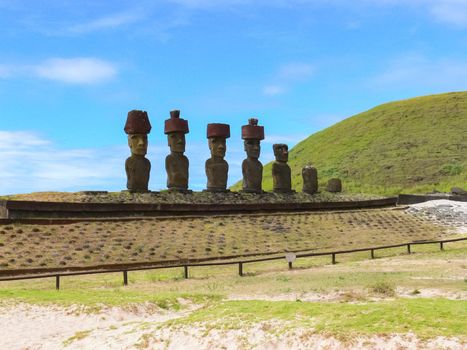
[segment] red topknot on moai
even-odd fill
[[[211,154],[211,158],[208,159],[205,164],[205,169],[207,177],[207,191],[214,192],[228,192],[227,187],[228,171],[229,167],[227,162],[224,159],[226,151],[226,139],[230,137],[230,126],[227,124],[215,123],[207,124],[207,133],[208,143]]]
[[[128,137],[128,144],[131,151],[131,156],[125,161],[125,168],[127,176],[127,187],[130,192],[147,192],[151,165],[149,160],[145,158],[147,151],[148,142],[147,135],[151,129],[151,125],[146,111],[137,110],[133,110],[128,113],[124,130]]]
[[[184,119],[180,118],[180,110],[174,110],[170,112],[170,119],[165,120],[164,131],[168,138],[168,145],[170,148],[171,153],[166,158],[167,186],[171,191],[188,192],[189,166],[188,158],[184,155],[186,142],[185,139],[185,134],[189,132],[188,121]]]
[[[260,141],[264,139],[264,127],[258,125],[258,119],[252,118],[249,121],[248,125],[242,126],[242,138],[244,141],[244,149],[247,154],[247,158],[242,162],[243,185],[243,191],[251,193],[262,193],[262,177],[263,167],[261,163],[258,159],[260,155]]]

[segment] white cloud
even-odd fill
[[[127,12],[123,13],[118,13],[101,17],[91,21],[83,23],[75,24],[68,27],[68,32],[79,34],[92,32],[96,31],[109,29],[113,29],[129,24],[139,21],[144,17],[141,13],[132,13]]]
[[[431,7],[430,11],[431,13],[437,21],[452,24],[456,26],[463,27],[467,27],[467,1],[463,0],[445,0],[441,1],[434,1]]]
[[[389,63],[387,69],[381,73],[370,79],[370,84],[376,86],[384,88],[394,86],[402,88],[405,87],[420,87],[442,91],[464,90],[467,89],[467,60],[443,59],[431,60],[422,55],[416,54],[410,54],[396,58]]]
[[[309,136],[310,135],[295,135],[297,134],[291,135],[271,135],[267,134],[263,142],[269,144],[284,143],[289,145],[289,148],[293,147],[293,145],[294,145]]]
[[[103,83],[112,79],[118,74],[118,69],[117,65],[111,62],[92,57],[78,57],[76,58],[50,58],[36,64],[0,64],[0,78],[7,79],[20,78],[24,77],[31,78],[31,77],[55,81],[69,84],[82,85],[89,85]]]
[[[33,71],[38,77],[51,80],[72,84],[95,84],[110,80],[115,77],[117,73],[117,69],[115,65],[109,62],[95,58],[85,57],[80,57],[78,58],[52,58],[45,61],[32,68]]]
[[[6,65],[1,65],[0,63],[0,78],[5,78],[9,77],[11,73],[11,69],[10,67]]]
[[[291,81],[293,82],[306,80],[312,76],[316,69],[310,64],[304,63],[294,62],[296,63],[290,63],[283,66],[279,69],[278,75],[279,79],[287,81]]]
[[[272,96],[283,94],[289,90],[292,86],[298,83],[302,83],[307,81],[312,77],[316,70],[314,66],[310,64],[301,62],[291,62],[293,63],[288,63],[281,66],[274,75],[272,80],[273,82],[264,86],[262,90],[263,95]]]
[[[125,146],[106,149],[60,149],[48,140],[33,132],[23,131],[0,131],[0,194],[21,193],[35,191],[68,190],[80,190],[92,188],[109,189],[109,186],[114,188],[120,184],[124,188],[125,178],[123,164],[127,152]]]
[[[284,87],[276,85],[268,85],[263,88],[263,94],[265,95],[269,95],[271,96],[283,94],[286,90]]]

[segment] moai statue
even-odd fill
[[[273,191],[279,193],[289,193],[293,192],[291,188],[291,171],[290,167],[287,163],[288,159],[288,146],[285,144],[274,144],[273,149],[275,157],[275,160],[272,165]]]
[[[305,166],[304,166],[302,170],[303,185],[303,189],[301,190],[305,193],[310,194],[312,195],[318,191],[318,173],[316,168],[309,164]]]
[[[150,161],[145,158],[147,151],[148,141],[147,134],[151,131],[151,126],[146,111],[136,110],[132,110],[128,114],[124,130],[128,137],[128,144],[131,151],[131,156],[125,161],[125,167],[127,178],[127,187],[130,192],[147,192],[151,166]]]
[[[332,178],[328,181],[327,186],[327,191],[333,193],[342,192],[342,183],[340,179],[338,178]]]
[[[185,141],[185,134],[189,132],[188,125],[188,121],[180,118],[180,110],[175,110],[170,112],[170,119],[165,120],[165,124],[164,133],[167,134],[168,140],[168,145],[170,148],[171,153],[166,157],[165,164],[167,175],[167,186],[170,191],[188,192],[189,164],[188,158],[184,155],[186,142]]]
[[[258,119],[251,118],[248,125],[242,126],[242,138],[244,141],[244,150],[246,151],[247,157],[242,163],[243,185],[243,191],[251,193],[263,193],[262,188],[262,177],[263,167],[261,163],[258,159],[260,155],[260,141],[264,139],[264,126],[258,126]]]
[[[207,179],[207,191],[214,192],[228,192],[227,188],[227,184],[229,165],[224,159],[226,151],[226,139],[230,137],[230,127],[228,124],[212,123],[207,125],[207,135],[209,147],[211,154],[211,158],[207,159],[205,164],[205,168]]]

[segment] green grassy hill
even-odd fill
[[[452,186],[467,186],[467,92],[454,92],[415,98],[383,104],[370,110],[351,117],[312,135],[295,146],[290,152],[289,163],[292,169],[292,185],[297,191],[302,189],[301,167],[309,162],[317,168],[320,185],[324,187],[327,180],[332,177],[338,177],[343,180],[344,190],[350,192],[364,192],[382,194],[429,192],[435,189],[439,191],[449,191]],[[265,190],[272,190],[271,164],[267,164],[264,169],[263,186]],[[239,190],[241,182],[233,187]]]

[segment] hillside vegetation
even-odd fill
[[[343,180],[344,190],[350,192],[363,192],[388,195],[402,192],[409,193],[440,191],[449,191],[452,186],[467,186],[467,91],[419,97],[383,104],[370,110],[351,117],[312,135],[295,146],[290,152],[289,163],[292,169],[292,184],[297,191],[302,189],[301,168],[308,162],[317,167],[320,185],[322,188],[330,177],[338,177]],[[271,163],[264,167],[263,186],[265,190],[272,190]],[[241,183],[234,186],[240,189]]]

